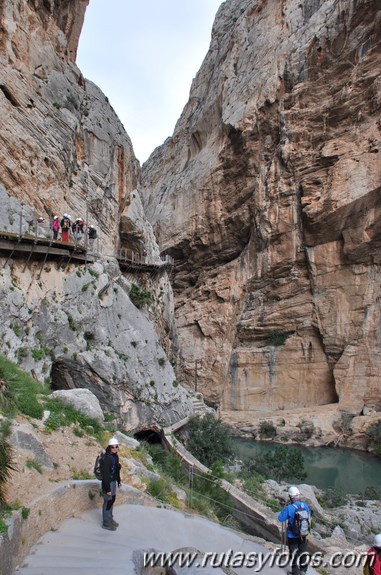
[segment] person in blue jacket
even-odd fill
[[[307,552],[308,539],[310,534],[311,518],[311,511],[306,503],[300,501],[300,492],[297,487],[291,486],[288,491],[290,502],[278,515],[278,520],[282,522],[287,522],[287,543],[289,550],[291,561],[291,569],[290,573],[293,575],[304,575],[307,571],[309,556]]]

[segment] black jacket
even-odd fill
[[[105,455],[100,462],[100,466],[102,474],[102,489],[104,493],[110,492],[110,481],[117,481],[119,487],[121,483],[120,472],[121,466],[119,462],[119,458],[117,454],[113,455],[106,449]]]

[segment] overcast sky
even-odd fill
[[[90,0],[79,44],[77,63],[85,77],[91,80],[102,89],[121,120],[132,141],[136,157],[143,163],[155,148],[173,133],[174,127],[188,99],[190,86],[208,50],[214,17],[223,0]]]

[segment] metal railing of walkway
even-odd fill
[[[167,270],[172,268],[174,264],[174,260],[170,255],[158,256],[150,256],[141,254],[125,248],[122,248],[117,254],[117,258],[121,269],[128,271],[155,272],[162,270]]]
[[[0,230],[0,254],[8,256],[3,266],[5,268],[11,258],[18,255],[27,257],[24,267],[24,272],[31,258],[42,260],[40,275],[48,257],[61,260],[66,266],[72,263],[90,263],[105,255],[117,258],[121,271],[132,272],[138,272],[157,273],[161,271],[169,271],[174,266],[174,260],[170,255],[160,256],[152,256],[144,255],[126,248],[120,250],[116,254],[102,254],[99,238],[92,240],[86,234],[79,239],[73,234],[68,242],[52,238],[49,227],[36,223],[33,233],[22,231],[21,224],[19,233]]]

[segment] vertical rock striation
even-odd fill
[[[366,407],[380,409],[381,353],[380,349],[381,143],[381,98],[380,63],[381,10],[378,0],[232,0],[222,3],[215,20],[209,51],[191,88],[189,100],[171,138],[158,148],[143,167],[141,191],[145,208],[161,247],[176,258],[174,285],[180,349],[177,372],[190,385],[196,385],[206,398],[228,410],[266,411],[338,403],[341,409],[359,413]]]
[[[7,223],[2,215],[2,230],[5,222],[9,230],[18,231],[18,222],[13,222],[22,202],[40,216],[47,217],[52,213],[62,214],[66,212],[75,217],[81,216],[97,226],[104,254],[113,254],[119,246],[119,229],[120,217],[140,176],[140,168],[133,151],[131,142],[108,100],[98,87],[84,79],[75,62],[78,41],[88,0],[42,1],[35,0],[15,2],[3,0],[0,10],[1,35],[0,42],[0,64],[1,72],[0,99],[2,122],[0,129],[0,162],[2,166],[1,183],[16,205]]]
[[[122,273],[115,256],[120,247],[140,252],[143,245],[152,261],[159,253],[152,228],[147,220],[136,188],[140,175],[140,167],[127,134],[104,94],[91,82],[84,79],[75,62],[78,41],[88,0],[1,0],[0,5],[0,232],[31,232],[39,217],[45,220],[38,232],[50,236],[49,219],[53,213],[61,216],[66,212],[96,226],[98,233],[97,260],[92,266],[75,264],[66,258],[62,261],[10,257],[2,249],[0,257],[0,353],[17,362],[41,381],[51,378],[53,387],[60,389],[86,387],[96,394],[103,408],[118,417],[122,427],[137,430],[153,424],[171,424],[192,412],[190,399],[184,389],[179,386],[166,352],[170,355],[175,332],[172,309],[172,294],[167,274],[159,270],[155,276]],[[150,296],[150,305],[140,309],[133,303],[130,293],[135,282],[142,293]]]

